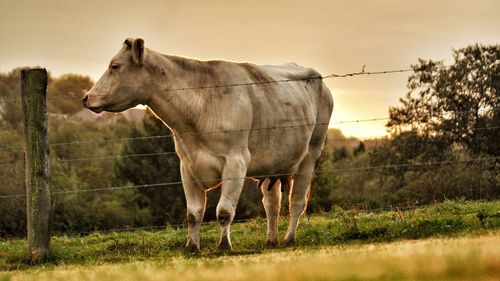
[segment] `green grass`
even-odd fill
[[[331,246],[342,247],[355,247],[366,244],[388,242],[406,239],[418,239],[432,237],[457,237],[470,234],[479,235],[498,231],[500,224],[500,201],[486,202],[448,202],[407,211],[372,213],[336,210],[328,214],[303,217],[298,233],[297,246],[293,248],[270,250],[265,248],[266,230],[265,220],[259,219],[241,223],[234,223],[232,229],[233,251],[229,254],[222,254],[216,249],[219,236],[219,226],[213,222],[202,227],[201,242],[202,252],[196,255],[186,256],[183,252],[186,236],[186,228],[169,228],[159,231],[138,231],[107,233],[108,234],[95,233],[80,237],[54,236],[51,243],[51,255],[49,263],[36,266],[28,266],[25,260],[27,244],[25,240],[11,240],[0,242],[0,270],[6,271],[7,275],[0,274],[0,281],[9,280],[10,273],[50,271],[70,266],[90,267],[100,265],[124,264],[143,262],[165,265],[173,265],[180,259],[184,260],[184,265],[197,264],[202,261],[210,261],[210,267],[215,266],[219,263],[224,264],[224,258],[239,258],[272,254],[281,255],[291,251],[316,252]],[[279,232],[283,237],[287,224],[286,219],[281,219]]]
[[[326,246],[319,249],[290,249],[259,254],[228,256],[191,258],[182,256],[170,259],[139,261],[98,265],[63,265],[53,268],[41,268],[25,271],[13,271],[3,275],[4,280],[20,281],[27,280],[43,281],[48,280],[74,281],[87,280],[118,280],[122,281],[143,280],[216,280],[338,280],[342,281],[393,280],[443,281],[450,280],[497,280],[500,275],[500,240],[499,231],[478,236],[454,238],[433,238],[422,240],[405,240],[398,242],[335,246]]]

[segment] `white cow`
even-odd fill
[[[146,48],[142,39],[126,39],[120,51],[112,58],[107,70],[83,98],[84,106],[97,113],[104,111],[119,112],[141,104],[147,105],[173,132],[176,150],[181,162],[181,173],[187,205],[188,239],[186,251],[199,251],[200,227],[205,210],[207,190],[220,186],[222,190],[216,212],[221,228],[220,250],[231,250],[230,229],[245,177],[265,178],[261,175],[281,175],[292,184],[290,195],[290,222],[284,241],[286,245],[294,243],[299,219],[306,208],[310,186],[316,163],[323,148],[333,107],[332,95],[315,70],[291,64],[271,66],[215,60],[211,61],[202,61],[158,53]],[[270,180],[266,180],[262,186],[263,200],[268,220],[268,244],[274,246],[278,244],[277,222],[281,197],[280,188],[281,181],[275,181],[275,188],[268,188]],[[274,80],[296,80],[277,83],[260,83]]]

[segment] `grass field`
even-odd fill
[[[375,213],[337,211],[319,216],[305,217],[300,227],[297,247],[271,250],[265,248],[265,221],[259,220],[235,224],[232,232],[234,252],[227,254],[217,252],[218,226],[212,223],[202,227],[202,251],[199,255],[185,256],[182,251],[187,230],[170,228],[160,231],[137,231],[102,234],[98,233],[80,237],[52,237],[52,257],[48,264],[30,267],[25,262],[26,240],[9,240],[0,243],[0,280],[206,280],[414,280],[500,280],[500,201],[490,202],[449,202],[408,211]],[[279,225],[282,236],[286,225],[284,218]]]

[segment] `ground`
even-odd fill
[[[159,231],[142,231],[99,233],[78,237],[59,236],[52,239],[52,258],[48,264],[30,267],[24,261],[26,240],[9,240],[0,243],[0,276],[0,280],[206,280],[463,280],[500,280],[500,201],[490,202],[450,202],[412,210],[374,213],[370,212],[350,212],[339,210],[326,214],[305,218],[301,226],[296,247],[270,250],[265,248],[265,221],[257,220],[235,224],[233,234],[234,252],[226,254],[217,251],[218,226],[212,223],[204,226],[202,230],[202,252],[197,255],[185,255],[182,250],[186,232],[184,228],[169,228]],[[281,235],[286,225],[286,219],[280,222]]]

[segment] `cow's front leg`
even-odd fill
[[[219,249],[223,251],[231,250],[232,248],[230,237],[230,225],[234,218],[237,205],[242,189],[244,182],[247,169],[248,160],[241,157],[235,157],[227,160],[223,169],[222,178],[221,196],[216,210],[217,218],[220,224],[221,230],[221,238],[219,244]]]
[[[185,194],[187,209],[187,216],[188,232],[187,243],[185,249],[187,253],[200,251],[200,229],[206,206],[206,191],[196,183],[185,166],[181,164],[181,177],[183,182],[183,186]]]

